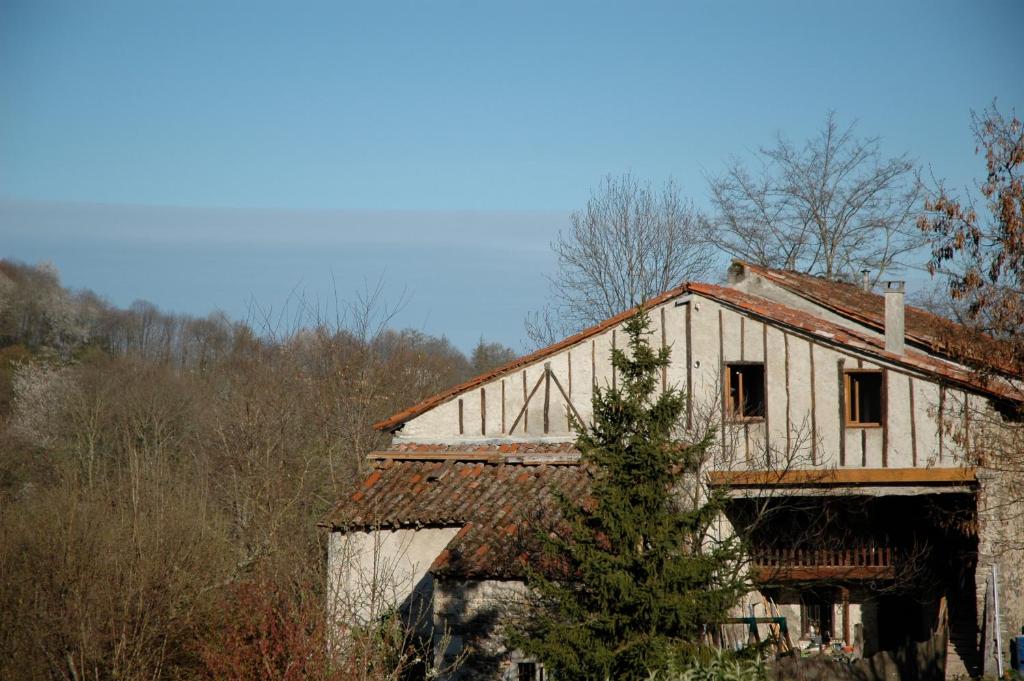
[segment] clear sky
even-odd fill
[[[469,346],[481,335],[520,347],[523,314],[543,303],[549,242],[604,174],[628,171],[658,183],[673,175],[700,206],[706,204],[704,173],[719,169],[724,158],[769,143],[777,130],[797,140],[813,133],[829,108],[867,135],[880,135],[887,153],[907,152],[955,185],[966,184],[983,169],[969,133],[969,112],[998,98],[1002,108],[1024,112],[1024,2],[563,2],[184,2],[0,0],[0,256],[56,263],[68,285],[91,287],[121,306],[143,297],[167,309],[203,314],[216,307],[242,318],[252,302],[278,309],[293,290],[322,301],[383,278],[392,297],[405,288],[411,300],[397,321]]]

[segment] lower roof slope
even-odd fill
[[[574,464],[517,463],[502,459],[491,461],[463,461],[453,457],[416,460],[385,459],[378,462],[375,469],[352,494],[338,503],[321,525],[332,530],[365,530],[434,527],[460,527],[459,531],[433,563],[430,570],[434,575],[461,578],[522,579],[527,558],[525,540],[533,519],[556,517],[558,491],[571,498],[582,498],[590,479],[582,466]],[[567,460],[552,457],[552,461],[561,463]]]

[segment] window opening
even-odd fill
[[[803,593],[801,600],[801,639],[813,641],[819,644],[828,644],[834,636],[833,627],[833,613],[834,599],[828,595],[814,591]]]
[[[727,383],[727,405],[729,416],[738,419],[748,419],[763,418],[765,414],[765,376],[763,363],[739,363],[727,365],[726,377]]]
[[[544,681],[545,677],[544,673],[544,669],[534,662],[519,662],[517,666],[517,677],[518,681]]]
[[[844,374],[845,384],[846,420],[848,425],[863,426],[880,426],[882,422],[882,372],[874,370],[866,371],[849,371]]]

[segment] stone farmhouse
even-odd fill
[[[696,437],[713,427],[716,440],[700,483],[727,487],[731,501],[726,524],[749,530],[754,589],[736,613],[784,616],[792,639],[835,641],[865,657],[928,637],[941,621],[950,623],[946,674],[977,676],[996,646],[1024,626],[1024,559],[1020,510],[1003,502],[1013,492],[985,453],[991,423],[1009,417],[1023,398],[1013,377],[995,372],[985,380],[950,356],[950,338],[963,344],[965,331],[951,322],[904,304],[903,282],[887,282],[880,296],[864,286],[733,262],[727,284],[687,283],[644,304],[654,328],[650,342],[671,347],[671,365],[661,374],[662,386],[677,386],[690,395],[681,437]],[[616,383],[609,351],[622,341],[627,311],[576,335],[425,400],[375,425],[392,436],[390,448],[369,454],[374,471],[323,520],[330,533],[328,574],[338,617],[372,618],[389,606],[416,613],[420,634],[433,638],[435,657],[441,662],[471,651],[461,673],[468,678],[539,679],[545,675],[540,665],[500,646],[501,605],[522,591],[525,555],[517,538],[530,519],[552,506],[553,491],[583,495],[587,484],[568,415],[588,421],[593,387]],[[983,356],[991,340],[968,341]],[[714,640],[730,645],[724,629]]]

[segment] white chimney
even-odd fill
[[[904,304],[905,290],[905,281],[888,281],[885,286],[885,321],[884,325],[885,339],[885,347],[887,351],[899,354],[903,354],[905,350],[905,308]]]

